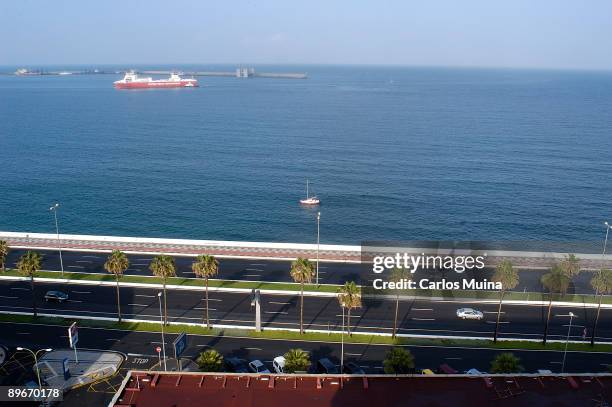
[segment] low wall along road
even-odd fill
[[[355,245],[300,244],[295,243],[252,242],[176,239],[59,234],[59,238],[54,234],[7,232],[0,232],[0,240],[6,240],[11,248],[56,250],[60,247],[65,250],[78,251],[104,251],[121,250],[128,253],[158,254],[162,253],[183,256],[194,256],[204,253],[220,257],[237,258],[258,258],[262,259],[289,260],[301,257],[326,261],[361,263],[363,247]],[[504,259],[511,260],[515,267],[536,269],[549,267],[564,257],[568,253],[500,250],[469,250],[431,249],[440,254],[449,253],[456,254],[487,254],[487,265],[494,265]],[[580,260],[582,269],[612,268],[612,256],[593,253],[575,253]],[[420,253],[427,249],[401,247],[402,252]],[[384,247],[387,251],[392,248]]]

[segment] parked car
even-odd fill
[[[251,371],[251,372],[258,373],[271,373],[269,369],[259,360],[252,360],[248,365],[248,366]]]
[[[468,375],[481,375],[486,374],[486,372],[482,372],[477,369],[473,368],[472,368],[464,372]]]
[[[332,361],[327,358],[323,358],[318,360],[317,365],[317,371],[318,373],[329,374],[338,374],[340,373],[338,368]]]
[[[47,292],[44,297],[45,301],[48,302],[57,302],[61,303],[65,302],[69,299],[68,294],[67,294],[61,291],[47,291]]]
[[[435,373],[430,369],[422,369],[421,372],[421,374],[426,375],[435,375]]]
[[[284,356],[278,356],[273,359],[273,367],[276,373],[283,374],[284,372],[285,363],[286,363]]]
[[[366,373],[363,368],[362,368],[354,362],[349,362],[345,364],[344,365],[344,373],[356,375],[365,375]]]
[[[249,371],[245,360],[235,357],[230,357],[225,359],[225,363],[226,367],[230,372],[239,373],[248,373]]]
[[[466,319],[470,319],[481,320],[485,317],[484,316],[482,312],[471,308],[461,308],[456,311],[456,313],[457,317],[465,320]]]

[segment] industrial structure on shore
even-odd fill
[[[262,72],[256,72],[255,68],[251,67],[239,67],[232,71],[180,71],[179,74],[189,76],[211,76],[226,77],[249,78],[253,78],[257,77],[262,78],[300,79],[307,79],[307,73],[292,73]],[[103,74],[124,74],[131,72],[138,74],[159,75],[170,75],[178,72],[175,70],[107,70],[97,69],[51,71],[40,69],[18,68],[13,74],[17,76],[61,75],[80,75]]]

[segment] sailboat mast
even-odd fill
[[[309,196],[309,181],[307,178],[306,194],[306,197],[308,200]]]

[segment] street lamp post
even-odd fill
[[[596,334],[596,328],[597,326],[601,308],[601,302],[603,298],[603,295],[600,295],[599,305],[597,310],[596,317],[593,323],[592,333],[591,338],[591,346],[594,346]],[[604,242],[602,256],[602,265],[600,271],[605,267],[605,260],[608,237],[608,235],[611,228],[612,230],[612,226],[606,221],[604,224],[606,228],[606,232]]]
[[[341,343],[341,360],[340,371],[341,375],[343,373],[344,353],[344,339],[345,321],[345,317],[344,306],[342,306],[342,324]]]
[[[162,292],[159,292],[158,295],[159,305],[160,317],[161,331],[162,343],[162,347],[164,366],[164,371],[167,371],[166,356],[165,344],[164,323],[162,315],[162,309],[161,300]]]
[[[568,313],[570,314],[568,314],[570,318],[567,336],[566,340],[564,353],[563,357],[561,373],[564,373],[565,367],[566,357],[569,339],[572,325],[572,322],[573,318],[577,318],[577,315],[576,315],[571,312]]]
[[[317,245],[316,266],[316,284],[318,287],[319,283],[319,257],[320,237],[320,212],[321,211],[317,212]]]
[[[19,351],[27,351],[31,353],[33,355],[34,359],[37,377],[39,388],[40,390],[42,387],[40,376],[40,373],[38,365],[38,353],[42,351],[49,352],[53,350],[51,348],[41,349],[35,352],[27,348],[21,347],[20,347],[15,348]]]
[[[56,229],[57,241],[58,248],[59,254],[62,277],[64,277],[64,272],[62,255],[62,251],[60,241],[59,230],[57,214],[57,211],[59,207],[59,203],[55,203],[54,205],[49,208],[49,211],[52,211],[54,215]]]

